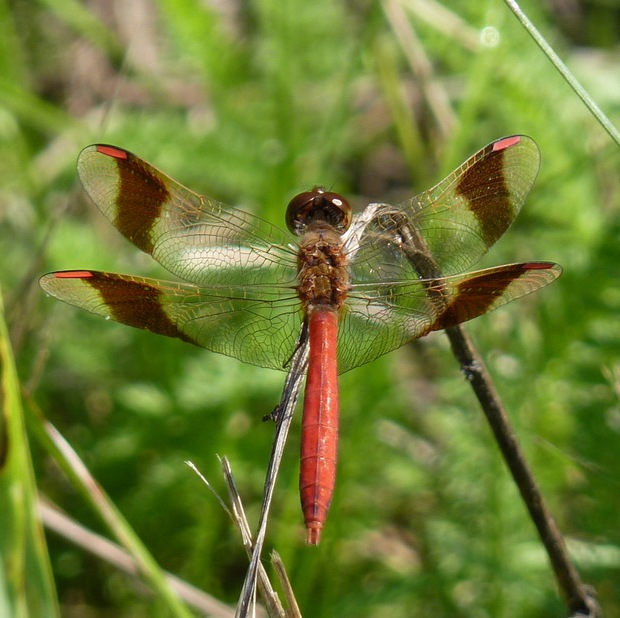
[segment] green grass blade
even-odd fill
[[[45,538],[36,513],[36,489],[29,448],[24,427],[19,384],[5,322],[0,315],[0,351],[1,375],[0,392],[2,417],[0,423],[0,511],[2,518],[0,529],[0,615],[16,617],[51,617],[59,615],[58,607]]]
[[[553,64],[558,71],[614,141],[620,146],[620,132],[596,103],[586,90],[568,68],[534,25],[514,0],[504,0],[507,5],[543,52]]]

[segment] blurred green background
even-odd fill
[[[77,182],[74,162],[80,150],[94,141],[126,147],[194,190],[252,211],[280,225],[290,196],[317,183],[344,194],[360,209],[373,200],[395,202],[428,188],[490,140],[516,132],[531,135],[540,145],[543,167],[521,216],[478,267],[536,259],[557,261],[566,269],[561,279],[545,290],[467,325],[490,369],[539,482],[585,581],[596,587],[607,617],[620,617],[620,287],[620,152],[501,2],[330,2],[326,0],[65,2],[0,2],[0,276],[21,384],[76,450],[162,566],[227,603],[237,601],[247,563],[238,535],[216,501],[182,461],[192,459],[220,492],[225,492],[216,454],[229,457],[253,526],[256,522],[274,425],[260,422],[278,401],[285,374],[249,366],[182,343],[101,320],[45,297],[36,281],[47,270],[87,268],[165,277],[160,267],[125,241],[87,200]],[[282,554],[304,616],[546,617],[566,615],[546,557],[474,399],[440,332],[341,377],[342,439],[336,495],[320,547],[306,548],[297,488],[299,423],[294,423],[276,494],[267,543]],[[549,3],[523,2],[525,10],[617,125],[620,118],[620,2],[571,1]],[[164,616],[167,610],[130,577],[50,532],[49,550],[63,616]],[[32,448],[38,486],[46,496],[87,527],[106,534],[100,520],[34,439]]]

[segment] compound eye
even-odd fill
[[[340,234],[344,233],[351,224],[352,210],[347,200],[339,194],[332,192],[328,192],[319,187],[315,187],[312,191],[304,192],[294,196],[287,207],[286,218],[287,228],[296,235],[303,234],[308,228],[314,225],[328,225]]]

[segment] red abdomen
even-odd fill
[[[314,307],[308,312],[309,342],[310,347],[302,426],[301,449],[300,486],[301,501],[307,532],[307,544],[318,545],[333,493],[335,484],[337,454],[339,406],[338,401],[337,354],[338,314],[333,310]]]

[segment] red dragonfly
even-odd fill
[[[302,426],[300,493],[309,544],[318,544],[335,485],[338,420],[338,375],[429,333],[465,322],[543,287],[561,275],[561,267],[548,261],[513,264],[462,274],[500,238],[515,219],[537,175],[540,156],[535,142],[526,136],[512,136],[495,141],[479,151],[436,186],[396,206],[376,204],[371,216],[352,222],[351,208],[342,196],[317,187],[292,198],[286,213],[286,224],[297,239],[253,215],[192,192],[130,152],[111,145],[90,145],[81,152],[77,165],[79,177],[90,198],[126,238],[188,284],[87,270],[53,272],[42,277],[41,287],[52,296],[111,320],[183,340],[261,367],[286,369],[303,326],[310,345]]]

